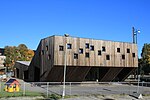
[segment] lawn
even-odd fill
[[[0,82],[0,98],[5,97],[14,97],[27,96],[41,96],[44,94],[37,92],[25,91],[25,94],[23,94],[23,90],[21,90],[18,92],[12,92],[12,93],[4,91],[5,85],[4,86],[5,82]]]
[[[24,91],[9,93],[11,92],[7,92],[2,90],[0,93],[0,98],[5,97],[14,97],[27,96],[33,97],[34,96],[42,96],[43,94],[42,93],[34,92],[26,91],[24,95],[23,92]]]

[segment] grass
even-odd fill
[[[5,98],[10,97],[15,97],[28,96],[32,97],[35,96],[42,96],[42,94],[37,92],[34,92],[26,91],[24,96],[23,94],[23,91],[10,93],[11,92],[1,91],[0,94],[0,98],[7,97]]]
[[[23,91],[10,93],[11,92],[7,92],[2,90],[0,93],[0,98],[4,98],[15,97],[32,97],[41,96],[45,98],[47,98],[46,95],[38,92],[25,91],[25,93],[23,96]],[[52,94],[48,96],[48,99],[57,100],[62,98],[61,95],[53,94]]]
[[[4,86],[5,82],[0,82],[0,86],[1,84],[0,89],[0,98],[7,97],[5,98],[10,97],[16,97],[27,96],[31,97],[38,96],[43,96],[43,94],[38,92],[34,92],[28,91],[26,89],[25,94],[23,94],[23,90],[21,90],[18,92],[12,92],[12,93],[4,91],[5,85]]]

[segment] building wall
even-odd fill
[[[107,41],[101,40],[97,40],[81,38],[65,37],[59,36],[55,36],[55,45],[54,51],[55,49],[54,58],[54,65],[64,65],[64,59],[65,47],[65,43],[70,44],[71,44],[71,49],[67,49],[67,65],[70,66],[92,66],[107,67],[111,66],[116,67],[137,67],[138,65],[138,61],[137,46],[136,44],[121,42]],[[85,44],[88,43],[89,45],[90,46],[94,46],[94,50],[90,50],[90,47],[89,48],[85,48]],[[59,46],[63,46],[64,50],[62,51],[59,50]],[[73,58],[75,53],[78,57],[78,59]],[[80,54],[79,49],[83,49],[83,53],[81,53]],[[87,52],[88,54],[89,52],[89,57],[85,57]],[[101,55],[98,55],[98,51],[102,52],[101,53]],[[118,51],[117,53],[117,49],[121,49]],[[127,53],[128,49],[130,51]],[[105,51],[102,50],[105,48]],[[122,57],[123,56],[125,57]]]
[[[54,51],[53,47],[54,49],[54,38],[52,35],[51,37],[45,38],[40,41],[40,44],[39,44],[34,56],[31,62],[29,69],[29,80],[43,81],[47,80],[44,78],[46,78],[50,71],[53,66]],[[41,78],[36,79],[35,80],[36,76],[39,77]],[[38,71],[38,73],[35,72]]]
[[[28,67],[30,66],[26,65],[22,64],[23,63],[16,62],[14,66],[16,70],[15,71],[15,77],[20,79],[27,80],[25,76],[25,72],[28,71]]]
[[[58,82],[63,81],[63,77],[64,59],[66,45],[65,45],[67,42],[67,64],[66,81],[82,81],[86,79],[95,80],[96,78],[100,81],[111,81],[119,79],[119,81],[121,81],[125,79],[138,65],[137,49],[137,45],[136,44],[121,42],[98,40],[82,38],[67,37],[61,36],[50,36],[52,37],[45,38],[41,40],[39,45],[29,67],[29,81],[43,81]],[[68,44],[72,45],[70,49],[68,49]],[[85,48],[86,44],[89,44],[89,48]],[[89,57],[87,57],[89,52]],[[88,76],[90,77],[85,77]]]

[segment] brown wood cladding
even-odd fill
[[[98,40],[82,38],[65,37],[61,36],[54,36],[55,40],[54,45],[54,65],[64,65],[64,54],[66,46],[65,43],[70,44],[71,44],[72,48],[71,49],[67,49],[67,66],[105,66],[122,67],[137,67],[138,65],[138,64],[137,45],[135,44],[122,42],[106,41],[102,40]],[[59,46],[64,46],[64,50],[62,51],[59,50]],[[74,53],[78,54],[78,59],[74,59]],[[81,53],[80,55],[79,50],[81,47],[83,50],[83,54]],[[89,43],[89,48],[86,48],[84,44]],[[94,50],[90,50],[90,45],[94,46]],[[108,60],[106,59],[106,55],[108,55],[110,56],[110,60]],[[89,58],[87,57],[85,57],[85,53],[89,53]],[[101,50],[101,55],[98,55],[98,50]],[[117,48],[120,48],[120,52],[117,52]],[[122,55],[125,55],[125,59],[122,59]],[[130,51],[130,53],[127,53],[127,49],[131,50]],[[105,51],[102,50],[102,47],[105,47]],[[132,56],[132,53],[135,53],[135,57]]]

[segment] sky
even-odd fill
[[[0,48],[4,48],[6,46],[17,46],[20,44],[25,44],[30,49],[36,50],[39,43],[41,39],[49,36],[56,35],[63,35],[67,33],[71,36],[76,37],[91,38],[96,39],[109,40],[125,42],[132,42],[132,27],[138,30],[138,29],[142,32],[138,36],[138,54],[140,57],[142,46],[143,48],[144,43],[150,43],[149,37],[150,31],[150,0],[0,0]]]

